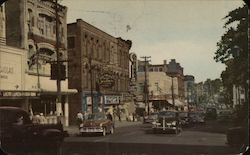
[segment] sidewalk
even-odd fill
[[[115,128],[118,128],[123,127],[137,125],[142,123],[139,121],[135,122],[121,121],[122,122],[118,121],[115,121]],[[75,136],[79,134],[79,130],[78,126],[67,126],[69,127],[64,127],[64,130],[68,132],[69,136]]]

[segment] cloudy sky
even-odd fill
[[[204,81],[208,78],[212,79],[219,78],[221,71],[225,69],[224,64],[216,63],[213,59],[216,48],[216,44],[226,30],[223,27],[225,21],[222,18],[226,16],[228,12],[244,4],[242,0],[61,0],[60,3],[68,7],[68,23],[74,22],[80,18],[113,36],[131,40],[133,43],[131,51],[137,54],[138,58],[142,56],[151,56],[151,64],[162,64],[164,59],[168,62],[172,59],[176,59],[184,69],[184,75],[195,75],[195,81],[198,82]]]

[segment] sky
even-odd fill
[[[213,58],[217,49],[216,44],[220,39],[226,30],[223,26],[225,22],[223,19],[229,12],[238,7],[243,6],[244,2],[241,0],[60,0],[59,3],[68,7],[67,20],[68,23],[76,22],[76,19],[81,19],[115,37],[120,37],[126,40],[132,40],[132,45],[130,52],[136,53],[139,60],[143,60],[139,57],[146,56],[151,56],[151,64],[163,64],[163,60],[167,60],[167,64],[172,59],[176,59],[184,69],[184,75],[194,75],[196,83],[204,81],[209,78],[211,79],[220,78],[221,72],[225,69],[225,65],[215,61]]]

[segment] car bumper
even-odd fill
[[[103,128],[99,127],[101,128],[97,127],[99,128],[80,128],[80,132],[83,133],[92,133],[103,132]]]

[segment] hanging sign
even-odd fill
[[[115,82],[112,76],[113,75],[107,74],[109,73],[104,73],[99,79],[99,85],[103,88],[109,88],[113,87]]]

